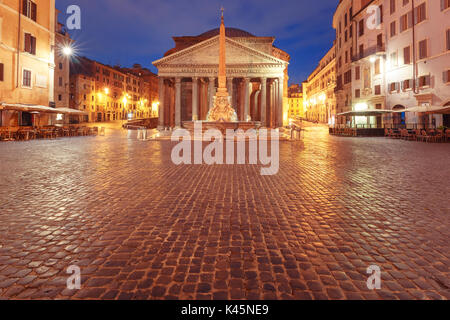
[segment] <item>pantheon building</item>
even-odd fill
[[[288,64],[290,57],[287,53],[274,46],[275,37],[259,37],[242,30],[234,28],[226,28],[226,49],[227,89],[232,98],[231,103],[237,114],[239,121],[258,121],[265,127],[280,127],[287,124],[288,120]],[[176,46],[167,52],[162,59],[152,62],[158,70],[160,106],[159,113],[159,128],[167,128],[182,127],[183,123],[189,121],[206,120],[208,111],[212,108],[218,84],[219,46],[219,28],[194,36],[173,37]]]

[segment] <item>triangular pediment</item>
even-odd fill
[[[219,61],[219,36],[214,37],[163,58],[152,63],[157,67],[175,65],[218,65]],[[230,38],[226,38],[226,62],[227,66],[240,65],[262,64],[283,65],[287,65],[287,62],[255,49],[246,46]]]

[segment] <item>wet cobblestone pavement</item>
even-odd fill
[[[449,268],[450,264],[449,236],[450,232],[450,144],[430,144],[375,138],[344,138],[329,136],[323,127],[309,127],[303,142],[280,142],[280,170],[277,176],[260,176],[260,166],[243,165],[227,166],[175,166],[170,159],[172,143],[163,141],[142,142],[113,127],[104,136],[0,144],[0,298],[29,299],[444,299],[450,298]],[[73,264],[81,267],[82,281],[81,291],[66,288],[67,268]],[[382,290],[368,290],[366,268],[377,264],[381,269]]]

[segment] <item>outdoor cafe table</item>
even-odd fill
[[[17,132],[22,133],[24,133],[26,135],[26,139],[24,140],[29,140],[30,136],[30,133],[35,134],[36,132],[36,130],[32,129],[21,129]]]

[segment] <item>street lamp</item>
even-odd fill
[[[127,108],[128,98],[127,100],[127,95],[124,95],[123,99],[122,100],[123,105],[122,116],[121,114],[122,120],[122,127],[123,125],[124,120],[125,116],[125,113]]]
[[[156,116],[159,115],[158,108],[159,110],[160,102],[158,101],[156,101],[152,103],[152,116]]]

